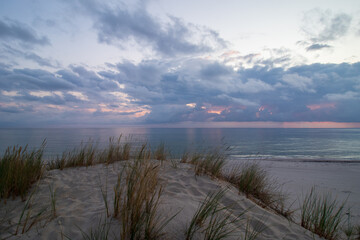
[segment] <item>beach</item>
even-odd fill
[[[110,227],[109,239],[119,239],[119,221],[111,216],[107,217],[102,192],[106,190],[109,203],[114,196],[113,186],[116,182],[118,174],[123,168],[125,162],[118,162],[109,165],[102,164],[86,167],[80,167],[48,171],[44,177],[32,188],[35,192],[31,206],[34,213],[43,207],[47,207],[43,218],[33,225],[29,231],[23,234],[11,235],[16,229],[16,225],[25,203],[18,198],[14,200],[8,200],[6,204],[1,201],[1,215],[6,210],[12,210],[7,219],[16,224],[5,231],[1,232],[0,238],[11,239],[83,239],[82,232],[89,233],[106,220]],[[181,163],[174,165],[169,162],[156,161],[160,169],[160,182],[164,189],[161,197],[158,215],[160,219],[175,216],[164,228],[161,239],[185,239],[185,233],[188,226],[201,201],[203,201],[209,193],[222,189],[226,192],[219,202],[221,206],[226,206],[231,216],[240,220],[232,222],[230,228],[234,230],[227,239],[244,239],[246,228],[250,231],[258,231],[259,234],[256,239],[321,239],[309,231],[268,209],[264,209],[248,199],[227,182],[216,179],[207,175],[195,176],[192,165]],[[49,186],[54,188],[56,200],[56,215],[51,217],[51,200]],[[205,235],[199,230],[193,239],[203,239]]]
[[[355,162],[344,163],[344,161],[331,161],[307,159],[295,159],[290,160],[282,159],[262,160],[238,160],[228,161],[229,166],[236,164],[250,162],[255,162],[261,166],[267,171],[274,181],[278,182],[281,186],[282,191],[286,193],[288,197],[286,201],[288,206],[292,206],[293,209],[299,209],[305,195],[314,187],[317,191],[330,196],[335,199],[340,203],[345,203],[344,209],[350,213],[351,222],[356,225],[360,224],[360,174],[360,164]]]

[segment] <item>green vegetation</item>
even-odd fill
[[[260,225],[260,224],[255,225],[255,227],[253,228],[250,227],[250,222],[252,221],[248,219],[246,223],[244,238],[244,240],[254,240],[266,229],[265,227]]]
[[[108,201],[107,184],[108,186],[107,179],[107,174],[106,176],[106,180],[104,188],[102,184],[101,183],[101,179],[99,175],[99,185],[101,192],[105,207],[106,212],[106,216],[109,217],[110,215]]]
[[[99,150],[91,139],[86,143],[82,143],[79,147],[75,148],[71,151],[64,152],[61,156],[57,156],[55,160],[51,161],[48,165],[48,170],[57,169],[63,170],[65,168],[85,166],[87,167],[93,165],[101,163],[110,164],[116,162],[116,161],[129,160],[130,156],[131,148],[131,143],[126,141],[123,144],[122,139],[122,134],[117,138],[109,137],[109,143],[107,147],[103,150]]]
[[[35,149],[29,152],[27,146],[23,147],[16,146],[12,147],[13,148],[8,147],[3,157],[0,157],[0,200],[1,198],[5,199],[11,197],[21,196],[22,200],[25,200],[26,195],[32,184],[42,177],[43,169],[43,165],[42,158],[45,145],[45,140],[42,145],[39,149]]]
[[[109,238],[110,226],[111,222],[107,220],[107,218],[103,221],[103,223],[101,219],[96,227],[90,229],[90,233],[87,233],[80,228],[79,229],[82,235],[82,238],[85,240],[108,240]],[[69,239],[71,238],[67,237],[65,238]]]
[[[46,218],[45,214],[48,207],[44,207],[37,211],[36,212],[34,206],[33,202],[33,198],[36,191],[36,187],[31,193],[26,202],[22,211],[19,219],[17,225],[14,235],[17,235],[21,231],[21,235],[28,231],[34,226],[42,220]]]
[[[330,194],[318,194],[313,187],[309,193],[305,197],[303,203],[301,207],[301,226],[319,235],[320,236],[330,240],[337,239],[339,234],[340,225],[343,219],[344,213],[343,211],[345,202],[340,205],[336,199],[332,199]]]
[[[165,144],[163,143],[161,143],[156,149],[154,153],[154,159],[158,160],[163,161],[167,159],[167,155],[168,155],[166,150],[165,148]]]
[[[231,224],[239,220],[238,218],[234,218],[228,210],[228,208],[220,205],[220,199],[224,196],[225,192],[223,189],[217,192],[209,193],[205,199],[201,202],[190,223],[186,230],[185,235],[185,240],[197,239],[196,233],[201,231],[204,235],[204,239],[223,239],[229,236],[233,233],[235,229],[231,227]]]
[[[222,169],[225,164],[226,156],[226,152],[229,148],[220,147],[203,154],[199,153],[191,153],[193,154],[186,153],[182,156],[181,161],[183,163],[189,163],[194,165],[195,167],[195,173],[196,175],[207,174],[214,177],[221,178],[222,176]]]
[[[268,205],[273,202],[273,194],[269,185],[270,182],[268,178],[267,172],[263,169],[256,163],[252,163],[250,164],[245,164],[240,167],[238,166],[234,167],[231,171],[229,175],[227,175],[225,179],[236,186],[240,192],[245,193],[247,197],[252,197],[261,200],[264,204]]]
[[[114,161],[129,160],[130,156],[131,146],[130,142],[126,141],[123,143],[121,142],[122,136],[121,134],[118,138],[112,138],[114,137],[109,138],[109,143],[108,147],[103,150],[104,151],[100,153],[98,157],[98,162],[101,163],[105,163],[110,164],[116,162]]]
[[[49,184],[50,197],[51,207],[52,217],[55,218],[56,216],[56,190],[53,186]]]
[[[229,182],[233,184],[239,191],[245,193],[247,197],[255,201],[259,204],[265,207],[272,209],[279,214],[291,220],[291,216],[293,211],[288,208],[285,208],[285,195],[281,192],[279,187],[275,180],[270,178],[267,172],[256,163],[245,163],[245,164],[234,166],[228,173],[224,174],[224,179]]]
[[[157,210],[159,206],[161,196],[163,189],[159,182],[159,165],[158,165],[150,160],[149,149],[148,150],[145,144],[138,151],[136,159],[126,164],[123,172],[119,173],[116,185],[114,187],[114,211],[113,216],[120,220],[121,228],[121,239],[157,239],[164,234],[162,230],[172,218],[163,220],[157,214]]]
[[[48,163],[48,170],[57,169],[63,170],[65,168],[75,167],[86,166],[90,166],[94,164],[95,164],[96,158],[96,148],[91,140],[89,140],[89,142],[85,144],[81,143],[80,147],[75,148],[71,151],[64,152],[61,156],[57,156],[56,159]]]

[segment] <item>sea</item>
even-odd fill
[[[0,129],[0,155],[4,153],[7,147],[28,145],[28,150],[40,147],[44,140],[46,145],[44,159],[52,159],[65,151],[69,151],[85,143],[92,142],[100,148],[104,148],[108,143],[111,137],[117,138],[121,136],[123,141],[133,142],[134,144],[147,143],[153,150],[162,143],[170,153],[171,157],[178,158],[186,151],[205,151],[219,147],[228,147],[228,156],[232,159],[256,159],[262,161],[328,161],[344,163],[360,163],[360,129],[297,129],[283,128],[279,129],[273,128],[252,128],[248,129],[242,128],[160,128],[128,127],[126,128],[26,128]]]

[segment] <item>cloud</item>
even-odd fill
[[[137,42],[143,49],[146,45],[151,47],[155,51],[166,56],[171,56],[179,54],[191,54],[207,52],[217,50],[226,46],[226,42],[220,37],[218,33],[205,27],[187,23],[180,19],[170,15],[165,22],[153,16],[146,10],[146,6],[142,4],[134,10],[127,9],[123,6],[115,6],[110,7],[104,4],[100,4],[93,1],[82,1],[82,7],[87,9],[89,14],[94,18],[94,27],[98,32],[98,38],[99,42],[114,45],[120,46],[125,42]]]
[[[7,19],[4,21],[5,20],[0,20],[0,39],[9,40],[14,40],[26,43],[44,46],[45,45],[50,45],[50,40],[45,36],[38,36],[36,32],[28,26],[27,25],[13,20]]]
[[[307,51],[311,51],[324,49],[331,47],[327,43],[338,39],[345,36],[348,32],[352,21],[352,17],[348,14],[344,13],[340,13],[334,14],[329,10],[325,11],[318,9],[314,9],[309,11],[304,14],[302,30],[305,34],[307,38],[307,41],[302,41],[303,44],[308,45],[306,48]]]
[[[287,74],[283,75],[282,80],[282,81],[295,88],[301,91],[306,92],[314,92],[315,90],[310,87],[313,85],[313,80],[307,77],[301,76],[299,74],[295,73],[293,74]]]
[[[3,44],[1,47],[3,52],[3,54],[10,54],[12,59],[13,58],[16,57],[20,58],[24,58],[32,61],[37,63],[39,66],[43,66],[55,68],[59,68],[60,66],[60,64],[56,61],[54,61],[50,59],[44,58],[38,55],[33,52],[29,51],[24,51],[17,49],[14,48],[7,44]]]
[[[17,92],[19,91],[3,91],[5,90],[1,91],[1,94],[5,96],[13,97],[15,96],[19,96],[21,95]]]
[[[288,67],[292,65],[299,65],[299,56],[295,55],[294,52],[289,49],[281,47],[283,48],[265,48],[260,52],[256,53],[252,53],[244,55],[241,55],[240,52],[234,51],[229,51],[219,56],[227,66],[231,66],[237,69],[243,68],[261,67],[273,68],[282,67]]]
[[[244,83],[240,83],[239,86],[240,89],[239,90],[240,92],[253,93],[257,93],[265,91],[270,91],[274,89],[274,87],[258,79],[249,79]]]
[[[71,83],[61,78],[58,78],[53,74],[47,71],[38,69],[15,69],[11,71],[6,71],[4,68],[2,73],[0,69],[0,87],[5,90],[17,90],[21,89],[34,90],[59,90],[70,89],[74,87]]]
[[[89,99],[86,95],[81,92],[77,91],[70,91],[67,93],[75,97],[80,100],[85,101],[89,101]]]
[[[331,48],[331,46],[327,44],[321,44],[315,43],[317,44],[313,44],[307,47],[306,50],[309,51],[313,51],[320,50],[326,48]]]
[[[25,58],[33,61],[37,63],[41,66],[45,66],[49,67],[56,68],[60,67],[60,65],[57,61],[53,61],[42,57],[34,53],[30,52],[30,53],[23,54]],[[53,62],[55,63],[52,63]]]
[[[360,98],[360,94],[358,92],[348,91],[344,93],[330,93],[325,95],[325,99],[326,97],[328,100],[337,101],[348,100],[352,100],[359,99]]]
[[[360,122],[360,112],[358,88],[358,77],[360,73],[360,63],[348,64],[321,64],[301,65],[289,68],[275,68],[256,66],[249,68],[233,69],[221,62],[206,59],[195,58],[180,60],[159,60],[143,61],[136,64],[124,61],[107,67],[109,69],[99,71],[82,66],[70,66],[54,73],[37,69],[19,69],[9,70],[0,67],[0,106],[3,112],[7,112],[0,121],[0,125],[8,124],[13,121],[19,124],[68,124],[75,123],[94,124],[171,123],[185,121],[205,122],[228,121],[333,121]]]

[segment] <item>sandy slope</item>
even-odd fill
[[[68,169],[63,171],[55,170],[48,172],[46,177],[39,182],[36,194],[32,205],[34,213],[43,207],[49,207],[43,215],[45,219],[33,226],[29,232],[10,237],[10,239],[62,239],[62,235],[72,239],[82,239],[81,230],[89,232],[92,227],[96,227],[100,220],[105,220],[105,209],[100,187],[107,184],[107,188],[110,210],[112,209],[113,187],[123,163],[120,162],[109,166],[99,165],[86,168],[85,167]],[[178,212],[180,213],[166,226],[164,239],[184,239],[184,232],[199,204],[209,192],[224,188],[229,188],[221,201],[223,205],[227,206],[235,217],[247,210],[240,221],[233,226],[237,229],[231,239],[243,239],[244,228],[248,220],[251,227],[258,229],[264,229],[258,239],[318,239],[318,237],[299,226],[258,206],[243,196],[238,194],[236,190],[224,182],[214,180],[207,176],[195,176],[190,165],[180,163],[176,169],[166,163],[161,168],[161,181],[165,187],[160,208],[160,215],[164,217],[173,215]],[[19,199],[8,201],[6,205],[0,204],[0,217],[4,215],[5,211],[12,209],[8,217],[13,223],[17,222],[24,205]],[[57,216],[50,220],[50,197],[49,184],[53,185],[56,190],[56,204]],[[119,239],[119,221],[110,217],[111,223],[110,237]],[[15,232],[16,225],[5,231],[6,223],[2,223],[0,239],[9,236],[8,232]],[[196,239],[203,239],[200,233]]]
[[[345,202],[345,210],[351,214],[351,223],[355,225],[360,225],[360,164],[356,163],[336,161],[313,161],[310,159],[296,160],[271,160],[255,161],[268,172],[269,176],[273,177],[278,183],[282,185],[282,190],[288,194],[288,204],[291,205],[292,203],[294,208],[299,208],[299,202],[302,202],[305,195],[310,191],[312,187],[316,187],[317,192],[325,194],[329,194],[340,203]],[[229,161],[228,159],[227,163],[230,167],[235,164],[239,164],[248,162],[248,160],[237,160]]]

